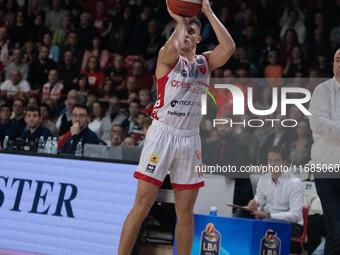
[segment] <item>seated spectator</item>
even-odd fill
[[[73,56],[73,62],[77,70],[81,70],[81,65],[84,52],[84,49],[80,46],[79,42],[78,35],[75,31],[70,31],[67,36],[67,41],[68,43],[63,47],[61,47],[61,50],[59,58],[59,64],[62,65],[64,64],[64,60],[63,57],[65,52],[67,51],[71,51]]]
[[[148,115],[151,115],[151,112],[153,108],[154,103],[151,101],[150,90],[146,89],[143,89],[139,91],[138,96],[139,94],[140,108],[141,106],[140,111]]]
[[[81,69],[84,70],[87,64],[89,58],[93,56],[97,57],[99,59],[100,67],[103,70],[105,70],[107,66],[107,64],[109,60],[109,51],[105,49],[103,49],[103,47],[101,43],[101,39],[99,36],[95,36],[92,41],[92,46],[90,50],[86,50],[83,57]]]
[[[296,73],[300,72],[304,74],[306,73],[305,63],[304,62],[301,55],[301,51],[300,47],[296,46],[292,49],[291,56],[292,57],[288,57],[285,68],[284,68],[282,72],[285,77],[295,77],[296,75]]]
[[[2,62],[2,64],[6,66],[8,64],[9,58],[9,41],[7,37],[7,27],[3,25],[3,26],[0,27],[0,44],[1,48],[0,55],[0,62]]]
[[[320,75],[320,73],[317,67],[313,66],[309,68],[309,72],[308,78],[309,76],[309,83],[303,88],[308,89],[312,95],[316,87],[320,84],[320,79],[319,81]]]
[[[29,39],[25,42],[23,49],[23,62],[29,65],[30,66],[35,58],[36,52],[35,46],[33,41]],[[1,27],[0,30],[1,31]],[[1,36],[1,33],[0,34]]]
[[[9,135],[12,140],[19,137],[23,132],[26,126],[26,124],[24,118],[24,114],[27,103],[25,99],[25,98],[18,97],[14,100],[12,108],[13,110],[14,116],[11,120],[12,129]]]
[[[58,132],[59,137],[63,136],[70,128],[72,125],[72,112],[74,105],[78,104],[77,95],[73,95],[72,93],[69,93],[66,102],[65,100],[66,110],[63,114],[61,114],[57,120],[56,125]]]
[[[113,86],[115,90],[118,90],[123,88],[123,82],[126,72],[125,68],[123,66],[124,62],[124,58],[122,55],[118,54],[114,57],[113,64],[113,68],[106,70],[106,71],[105,75],[111,78],[112,82],[113,82]]]
[[[216,127],[215,127],[213,128],[212,128],[210,132],[209,137],[206,138],[206,142],[208,143],[218,141],[216,140],[220,140],[219,139],[218,131]]]
[[[77,93],[83,96],[87,96],[89,92],[90,87],[89,84],[88,78],[85,74],[81,74],[76,86],[75,91],[77,91]]]
[[[63,46],[67,44],[67,35],[73,28],[73,27],[70,14],[65,14],[61,19],[59,27],[54,31],[53,35],[52,44],[54,45]]]
[[[292,236],[297,237],[301,236],[304,224],[302,214],[302,210],[304,195],[304,188],[300,180],[289,173],[282,171],[276,171],[274,170],[261,176],[257,185],[256,194],[253,200],[249,201],[248,205],[248,209],[252,210],[252,215],[257,219],[271,221],[269,220],[288,222],[292,223]],[[272,167],[279,170],[282,166],[286,166],[287,160],[287,155],[283,148],[279,147],[273,147],[268,150],[268,167]],[[264,211],[265,206],[267,206],[267,212]]]
[[[75,104],[73,108],[72,115],[72,125],[70,129],[70,135],[63,146],[61,150],[65,153],[74,155],[75,153],[78,142],[81,141],[83,147],[85,143],[86,144],[100,144],[97,135],[88,128],[89,118],[89,109],[84,105]]]
[[[117,96],[111,96],[109,100],[109,107],[106,113],[106,115],[103,119],[102,123],[103,129],[103,133],[101,139],[101,140],[106,141],[110,140],[110,137],[111,127],[117,124],[121,125],[126,118],[126,116],[119,110],[121,110],[121,106],[120,101]]]
[[[71,90],[75,88],[78,81],[80,70],[78,70],[76,66],[73,62],[73,55],[72,51],[66,51],[65,50],[63,60],[64,58],[64,63],[63,65],[59,65],[59,71],[60,81],[61,79],[64,86],[62,93],[66,94]]]
[[[138,80],[136,76],[130,75],[126,80],[124,83],[124,88],[121,90],[117,91],[116,95],[121,99],[123,100],[127,100],[129,97],[130,93],[135,92],[137,93],[138,89]],[[137,96],[138,98],[138,93]]]
[[[104,72],[101,70],[99,61],[97,57],[93,56],[89,58],[88,59],[85,69],[82,70],[81,74],[85,74],[88,78],[91,91],[92,90],[97,90],[101,87],[104,80],[105,79]]]
[[[28,103],[27,102],[27,107],[32,106],[39,106],[39,101],[37,97],[38,96],[33,95],[29,97],[27,101]]]
[[[12,62],[7,65],[6,70],[6,74],[5,78],[6,80],[10,79],[10,77],[12,73],[12,71],[16,69],[20,71],[22,76],[23,81],[24,80],[27,80],[28,77],[29,67],[26,63],[23,63],[22,58],[23,58],[21,49],[19,48],[18,48],[13,49],[11,60],[12,58]]]
[[[61,48],[57,45],[52,44],[52,35],[48,32],[47,32],[43,34],[42,43],[44,45],[50,48],[49,55],[48,57],[55,62],[58,63],[59,59],[60,49]]]
[[[107,42],[108,36],[112,28],[112,17],[109,13],[106,8],[106,1],[99,0],[101,1],[97,1],[95,10],[91,10],[93,11],[94,26],[96,29],[97,34],[101,37],[104,44],[108,43]]]
[[[10,44],[15,47],[22,47],[24,43],[26,38],[27,38],[28,32],[27,20],[25,19],[25,15],[23,11],[18,11],[16,14],[15,18],[14,23],[10,28],[9,30],[9,34]]]
[[[29,31],[30,38],[36,43],[41,42],[45,33],[49,31],[48,30],[44,25],[44,18],[45,16],[43,12],[39,10],[38,11],[38,12],[32,16],[33,21],[31,24]],[[32,2],[34,1],[30,1],[28,2]],[[38,2],[40,1],[35,1]]]
[[[126,74],[125,80],[126,82],[127,78],[131,76],[131,75],[136,77],[137,79],[137,88],[138,90],[143,89],[152,89],[153,81],[154,81],[150,73],[146,71],[144,67],[144,63],[142,61],[137,59],[133,62],[131,70]]]
[[[297,135],[297,140],[292,141],[289,152],[290,164],[298,166],[302,165],[303,166],[309,162],[311,158],[311,149],[313,142],[311,135],[311,131],[308,120],[300,120],[297,127],[296,131]]]
[[[91,107],[94,102],[97,101],[98,101],[99,97],[98,93],[95,91],[89,91],[87,94],[87,98],[86,105],[89,107]]]
[[[63,16],[68,13],[68,11],[62,8],[60,0],[53,0],[52,2],[52,6],[51,10],[46,13],[45,26],[52,32],[54,32],[58,27]]]
[[[267,136],[267,137],[262,147],[261,146],[259,151],[260,163],[265,165],[267,161],[268,149],[274,146],[278,146],[282,147],[287,151],[289,150],[291,142],[296,139],[296,134],[295,134],[289,129],[281,125],[281,121],[285,119],[285,116],[278,114],[274,117],[280,121],[275,121],[274,124],[275,132]]]
[[[102,121],[105,115],[105,110],[103,104],[97,101],[96,101],[91,105],[90,122],[88,126],[90,130],[94,132],[97,136],[99,139],[102,135]]]
[[[46,141],[48,137],[52,137],[53,136],[49,129],[41,125],[40,120],[41,122],[41,115],[40,108],[32,106],[28,107],[25,111],[25,120],[27,127],[27,129],[21,134],[20,138],[24,140],[26,143],[29,142],[34,142],[35,144],[36,145],[40,137],[43,136]]]
[[[123,140],[122,145],[127,146],[136,146],[136,142],[134,138],[130,136],[127,137]]]
[[[90,13],[84,12],[80,15],[80,27],[77,31],[77,33],[79,37],[79,43],[81,47],[82,48],[87,49],[91,47],[92,43],[93,36],[95,35],[95,29],[92,24],[92,18]]]
[[[45,103],[41,103],[43,104],[40,104],[41,118],[41,125],[45,127],[50,130],[53,136],[54,137],[58,137],[58,131],[55,124],[50,120],[51,110],[49,105]]]
[[[108,102],[110,97],[113,93],[113,82],[110,77],[106,77],[104,81],[103,85],[101,89],[100,96],[100,100]]]
[[[137,121],[137,119],[140,107],[138,100],[133,100],[135,101],[130,102],[128,107],[129,117],[123,121],[122,125],[126,134],[130,134],[134,133],[134,131],[139,129]]]
[[[6,103],[4,104],[2,104],[0,108],[0,125],[2,125],[3,129],[2,131],[4,132],[3,136],[9,135],[13,130],[10,130],[14,127],[12,127],[12,123],[10,119],[12,112],[12,108],[10,104]],[[3,141],[1,140],[0,140],[1,143]]]
[[[284,66],[286,63],[288,58],[291,57],[292,49],[297,46],[298,47],[300,46],[297,39],[297,35],[294,29],[287,29],[283,37],[282,42],[280,45],[280,54],[279,52],[280,58],[280,64]]]
[[[62,91],[64,86],[63,84],[59,82],[59,78],[58,71],[57,69],[51,69],[48,74],[48,82],[43,85],[42,90],[42,99],[49,98],[49,97],[55,100],[59,100],[60,99],[62,95]]]
[[[42,45],[41,45],[39,49],[39,56],[33,60],[33,61],[30,67],[29,73],[28,80],[33,90],[37,90],[40,91],[44,83],[48,82],[48,74],[51,69],[57,69],[57,64],[53,60],[49,59],[50,48],[48,46]]]
[[[287,29],[293,29],[296,33],[298,36],[298,41],[301,45],[305,42],[306,36],[306,28],[303,23],[299,22],[299,13],[297,10],[293,9],[292,8],[289,12],[289,17],[288,22],[284,25],[282,27],[280,34],[281,39],[283,39]]]
[[[145,140],[147,133],[148,130],[151,125],[152,121],[151,117],[147,116],[146,116],[143,121],[142,124],[142,131],[144,135],[140,141],[139,139],[138,145],[139,147],[143,147],[145,142]]]
[[[281,78],[282,76],[282,69],[281,65],[278,64],[278,54],[276,51],[272,51],[268,53],[268,59],[269,65],[266,66],[264,70],[264,74],[265,78],[269,78],[270,79],[266,79],[268,83],[271,87],[277,87],[282,86],[283,80],[281,79],[271,79],[274,78]]]
[[[116,124],[112,126],[110,132],[110,140],[108,141],[104,141],[108,144],[107,145],[114,147],[121,145],[121,144],[124,139],[124,133],[122,125]]]
[[[21,92],[27,93],[31,91],[31,87],[29,83],[25,80],[22,79],[22,77],[21,73],[18,69],[14,69],[11,74],[10,79],[6,80],[1,86],[0,88],[2,92],[7,94],[7,97],[14,97],[18,94],[23,93]]]

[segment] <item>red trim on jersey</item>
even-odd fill
[[[204,181],[201,182],[193,184],[179,184],[173,183],[171,184],[173,189],[187,190],[192,189],[196,189],[200,188],[204,186]]]
[[[155,185],[159,187],[161,187],[163,182],[160,181],[156,179],[149,176],[143,174],[139,172],[135,171],[133,176],[138,179],[140,179]]]
[[[207,57],[204,53],[200,54],[206,59],[207,63],[207,67],[208,67],[210,73],[209,65],[209,62]]]
[[[180,56],[178,56],[178,59],[176,61],[167,73],[162,77],[158,79],[156,79],[157,84],[159,80],[163,79],[163,78],[168,76],[170,72],[171,72],[178,62],[180,58]],[[156,69],[155,72],[156,74]]]

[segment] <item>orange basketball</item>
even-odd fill
[[[192,17],[197,15],[201,9],[201,0],[167,0],[167,4],[169,8],[173,13],[186,17]]]

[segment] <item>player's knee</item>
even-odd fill
[[[193,219],[193,209],[189,208],[176,208],[176,213],[178,220],[181,220],[188,221],[192,219]]]
[[[133,211],[136,216],[137,214],[137,217],[146,218],[150,210],[153,205],[154,204],[150,202],[145,200],[141,200],[143,201],[136,201],[135,205],[134,203]]]

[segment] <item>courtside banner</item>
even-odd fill
[[[80,255],[91,254],[117,254],[122,225],[133,204],[137,186],[137,180],[131,176],[137,166],[133,165],[55,158],[4,154],[0,154],[0,248],[10,250],[32,252],[44,254]]]

